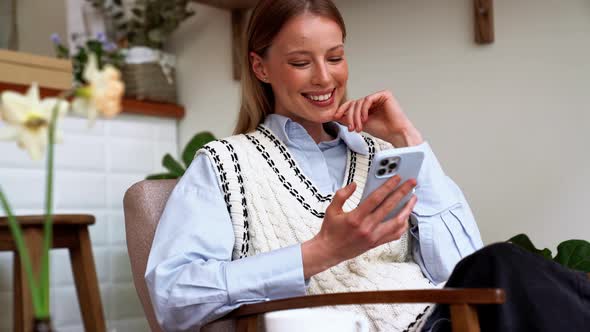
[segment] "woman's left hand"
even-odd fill
[[[344,125],[348,126],[349,131],[355,131],[359,132],[364,131],[371,135],[384,140],[392,144],[396,147],[400,147],[418,145],[423,142],[421,135],[403,112],[399,104],[390,91],[384,90],[356,100],[349,100],[339,107],[334,116],[334,120]]]

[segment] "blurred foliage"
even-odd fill
[[[83,72],[88,60],[90,54],[95,54],[98,62],[99,69],[101,69],[107,64],[112,65],[119,69],[123,68],[125,57],[125,52],[117,47],[115,43],[107,40],[104,34],[99,34],[94,38],[88,38],[81,36],[73,36],[73,41],[75,45],[75,51],[72,52],[68,47],[67,48],[56,33],[51,36],[57,58],[71,59],[72,63],[74,79],[75,83],[81,85],[87,84],[83,77]]]
[[[99,10],[110,20],[111,29],[114,31],[116,40],[124,39],[127,43],[127,47],[143,46],[162,50],[165,41],[170,35],[180,24],[183,21],[195,13],[188,8],[190,0],[136,0],[132,1],[112,0],[86,0]]]
[[[545,258],[556,262],[566,267],[583,272],[590,273],[590,242],[583,240],[574,239],[565,241],[559,244],[557,248],[557,253],[555,257],[552,257],[552,252],[547,248],[539,249],[534,246],[532,242],[526,234],[519,234],[508,240],[508,241]]]
[[[197,151],[206,144],[216,139],[212,133],[208,132],[201,132],[196,134],[187,144],[183,150],[181,157],[182,159],[182,163],[176,160],[168,153],[163,157],[162,164],[167,170],[168,172],[149,175],[145,178],[149,180],[160,179],[176,179],[181,177],[185,172],[194,158]]]

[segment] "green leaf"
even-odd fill
[[[557,248],[558,252],[554,260],[566,267],[588,273],[590,273],[590,242],[583,240],[574,240],[563,241]]]
[[[184,167],[177,161],[168,153],[164,156],[164,157],[161,164],[173,174],[179,176],[179,177],[183,175],[185,171]]]
[[[146,177],[146,180],[152,180],[171,179],[177,179],[178,177],[177,175],[170,173],[159,173],[155,174],[149,175]]]
[[[546,248],[545,248],[541,250],[536,248],[526,234],[519,234],[508,240],[508,241],[521,247],[529,251],[540,255],[546,258],[551,260],[552,258],[552,254],[550,250]]]
[[[188,142],[184,149],[182,153],[182,159],[187,168],[194,158],[197,151],[201,148],[206,144],[217,139],[215,137],[211,132],[201,132],[194,135],[192,139]]]

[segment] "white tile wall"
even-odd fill
[[[176,159],[178,152],[176,120],[129,115],[123,115],[107,121],[100,120],[90,129],[85,118],[69,117],[63,120],[60,127],[64,134],[64,142],[56,147],[56,164],[54,204],[56,213],[88,213],[96,216],[96,224],[90,227],[90,231],[105,316],[109,331],[148,331],[148,325],[133,285],[126,245],[122,199],[127,188],[147,175],[162,171],[161,160],[165,153],[171,153]],[[10,142],[0,142],[0,183],[7,195],[14,211],[19,214],[42,213],[44,201],[45,161],[32,162],[25,153]],[[55,330],[71,332],[84,331],[74,285],[68,252],[64,248],[51,252],[51,287],[52,318]],[[0,252],[0,309],[0,332],[12,331],[12,253]]]

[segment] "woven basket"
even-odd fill
[[[125,64],[122,70],[122,77],[125,84],[125,96],[141,100],[148,100],[162,102],[177,103],[176,88],[176,79],[173,71],[172,74],[172,83],[168,82],[158,61],[136,64]]]

